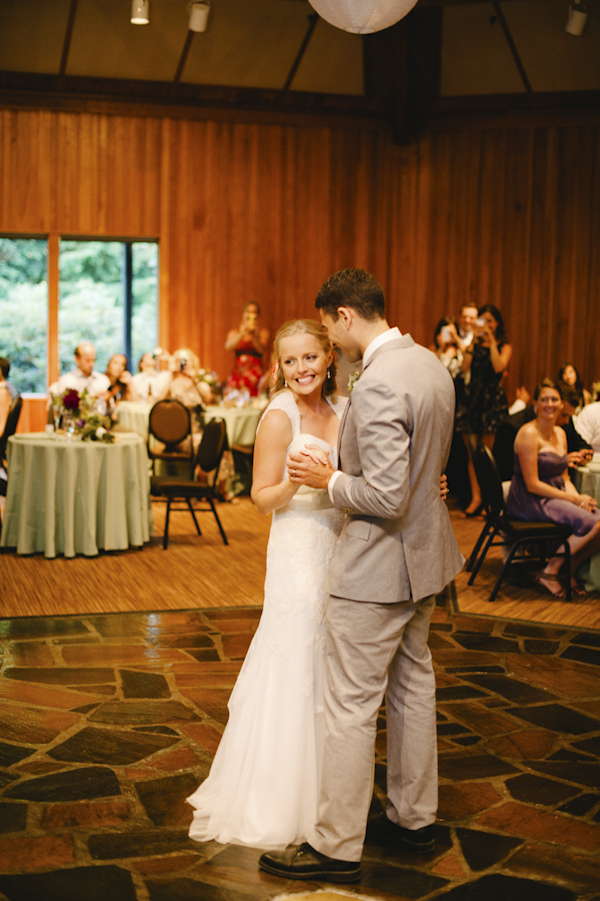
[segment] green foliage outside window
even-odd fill
[[[61,374],[74,368],[74,348],[83,340],[91,340],[97,348],[96,369],[103,372],[112,354],[124,351],[123,281],[124,245],[121,241],[60,241],[59,353]],[[45,393],[47,388],[46,370],[48,301],[47,284],[47,244],[45,240],[0,238],[0,354],[11,361],[10,379],[19,391]],[[158,287],[158,244],[148,242],[133,242],[132,247],[132,278],[133,306],[131,319],[132,349],[131,370],[135,373],[140,356],[157,344]]]
[[[47,320],[48,316],[47,267],[47,240],[0,238],[0,355],[8,359],[11,365],[10,381],[19,392],[44,392],[46,388]]]

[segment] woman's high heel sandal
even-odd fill
[[[542,570],[533,576],[534,581],[549,594],[556,598],[566,598],[566,591],[559,576],[552,573],[547,573]],[[557,590],[553,590],[550,585],[557,586]],[[549,585],[545,584],[547,582],[551,583]]]

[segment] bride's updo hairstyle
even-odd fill
[[[326,356],[332,353],[332,346],[325,328],[315,320],[309,319],[296,319],[284,323],[277,332],[274,341],[274,350],[277,356],[278,366],[277,377],[273,395],[285,388],[285,381],[281,364],[281,341],[294,334],[301,333],[315,337]],[[328,368],[328,375],[323,383],[322,392],[323,397],[328,397],[334,395],[336,391],[336,364],[335,353],[333,353],[331,363]]]

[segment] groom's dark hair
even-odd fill
[[[364,319],[370,321],[385,318],[385,301],[382,287],[373,276],[361,269],[349,268],[337,272],[330,276],[322,286],[315,301],[315,307],[336,320],[338,319],[338,308],[342,306],[352,308]]]

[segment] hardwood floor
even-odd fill
[[[591,593],[582,598],[574,598],[570,603],[554,599],[538,586],[524,587],[511,584],[508,580],[504,581],[497,599],[491,605],[487,600],[500,570],[501,560],[501,550],[493,548],[488,554],[473,586],[466,585],[470,574],[463,570],[455,580],[453,603],[456,612],[496,618],[557,625],[573,628],[600,630],[600,592]],[[455,533],[463,554],[468,557],[484,524],[481,520],[467,520],[462,518],[457,507],[451,503],[450,511]]]
[[[230,544],[224,545],[212,514],[198,514],[202,537],[196,534],[189,511],[171,512],[169,548],[163,551],[162,542],[165,504],[153,504],[155,535],[142,550],[102,554],[96,558],[46,559],[41,555],[19,557],[13,553],[0,553],[0,616],[6,617],[181,609],[262,605],[266,548],[270,519],[258,513],[247,496],[235,503],[219,505],[219,514]]]
[[[169,549],[162,551],[164,504],[153,504],[155,535],[142,551],[108,554],[93,558],[57,559],[47,560],[43,556],[19,557],[11,553],[0,554],[0,617],[32,616],[250,606],[262,605],[266,550],[270,518],[259,515],[248,497],[242,497],[232,504],[221,504],[218,510],[231,545],[224,546],[211,514],[200,516],[202,538],[196,534],[188,512],[172,514]],[[492,550],[473,587],[467,585],[468,574],[463,572],[456,578],[454,604],[456,613],[548,624],[586,630],[600,628],[600,593],[591,594],[570,604],[552,599],[537,587],[525,588],[505,583],[497,600],[491,605],[487,600],[500,564],[500,551]],[[480,520],[464,520],[451,501],[450,511],[457,538],[464,554],[468,556],[482,525]]]

